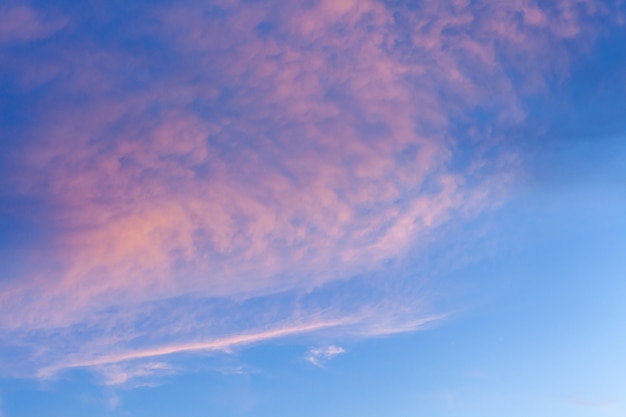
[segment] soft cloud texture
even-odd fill
[[[496,2],[393,2],[345,0],[285,4],[277,2],[184,2],[137,5],[141,14],[126,20],[106,8],[62,11],[71,24],[45,18],[43,12],[28,6],[11,6],[5,17],[24,24],[2,26],[0,39],[7,42],[6,76],[29,105],[28,123],[1,127],[9,137],[0,187],[4,201],[33,203],[38,209],[23,213],[9,205],[6,212],[41,235],[14,259],[2,259],[12,272],[0,284],[0,324],[5,355],[46,377],[66,368],[102,365],[190,351],[210,351],[299,333],[337,328],[345,334],[378,335],[417,329],[444,316],[433,313],[421,278],[382,268],[428,249],[444,224],[462,222],[499,205],[520,164],[505,134],[525,121],[524,98],[544,93],[554,81],[568,76],[568,61],[584,51],[599,25],[623,19],[611,2],[559,1],[543,7],[536,1]],[[100,29],[110,35],[106,42],[96,35]],[[24,40],[33,44],[18,54]],[[580,47],[573,53],[567,41]]]
[[[306,359],[308,361],[314,365],[319,367],[323,366],[324,362],[328,361],[341,354],[346,353],[345,349],[339,346],[333,345],[328,346],[324,347],[311,348],[308,352]]]
[[[59,15],[50,11],[38,10],[20,2],[5,2],[0,8],[0,42],[23,42],[40,40],[50,36],[62,28],[67,24],[66,19]]]

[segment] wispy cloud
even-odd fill
[[[462,222],[501,204],[520,163],[505,134],[525,120],[523,97],[546,93],[553,78],[565,78],[573,52],[562,41],[578,42],[582,54],[598,33],[598,24],[619,21],[620,13],[608,3],[588,1],[451,2],[423,1],[418,9],[407,3],[388,4],[372,0],[324,1],[303,3],[259,2],[162,2],[121,20],[114,14],[40,10],[32,6],[11,5],[4,16],[13,16],[23,25],[1,25],[7,84],[30,111],[0,129],[15,141],[3,142],[0,195],[8,203],[2,210],[16,219],[32,241],[1,261],[11,272],[0,287],[0,349],[6,350],[4,369],[20,365],[31,373],[47,375],[69,367],[93,367],[194,351],[213,351],[299,333],[343,328],[345,334],[366,337],[419,329],[446,316],[433,311],[424,278],[399,267],[409,254],[426,254],[432,243],[444,238],[441,227]],[[96,32],[105,17],[118,26],[107,43]]]
[[[179,353],[205,351],[226,351],[234,347],[296,334],[314,331],[343,324],[339,322],[332,322],[328,323],[317,323],[295,327],[278,329],[257,333],[240,335],[219,339],[196,343],[163,346],[151,349],[98,357],[78,362],[71,362],[40,370],[39,375],[43,377],[50,376],[60,370],[74,368],[97,367],[148,358],[160,357]],[[155,366],[151,363],[134,368],[132,372],[113,372],[112,384],[126,382],[131,376],[144,376],[155,370],[168,369],[163,364],[159,363]],[[115,370],[120,368],[105,368]]]
[[[109,397],[108,401],[108,405],[110,409],[114,411],[120,407],[121,403],[121,398],[116,394],[111,394]]]
[[[307,352],[306,360],[318,367],[322,367],[325,362],[330,360],[339,355],[346,353],[345,349],[339,346],[333,345],[328,345],[330,346],[312,348]]]
[[[151,382],[156,377],[164,376],[173,373],[174,369],[169,364],[162,362],[147,362],[149,363],[131,364],[121,364],[117,363],[94,367],[100,372],[104,379],[105,385],[120,385],[132,381],[136,384],[138,379],[143,380],[149,379]]]
[[[607,400],[601,401],[584,399],[578,398],[568,400],[569,404],[577,407],[584,408],[596,409],[596,410],[611,414],[619,409],[619,402]]]
[[[3,3],[0,7],[0,42],[23,42],[40,40],[49,36],[67,25],[67,20],[53,10],[40,10],[30,6],[24,2],[14,2],[10,1]]]

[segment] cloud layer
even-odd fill
[[[532,0],[509,2],[455,1],[396,2],[341,0],[292,3],[235,1],[135,3],[118,10],[108,3],[52,9],[9,4],[3,18],[24,24],[0,25],[0,43],[6,63],[2,75],[14,111],[0,127],[4,138],[0,191],[6,216],[14,221],[13,235],[31,236],[1,259],[8,273],[0,282],[0,323],[7,370],[12,362],[47,375],[67,367],[95,366],[194,350],[218,350],[280,336],[336,328],[347,334],[383,334],[414,329],[443,316],[430,311],[422,280],[399,268],[380,271],[412,254],[426,252],[445,223],[462,222],[501,203],[519,162],[506,132],[525,122],[524,98],[547,94],[551,84],[567,77],[569,61],[591,47],[601,25],[620,23],[619,5],[610,2],[560,1],[544,7]]]

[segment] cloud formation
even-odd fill
[[[333,345],[328,346],[324,347],[311,348],[308,352],[306,359],[309,362],[318,367],[323,367],[324,362],[328,361],[341,354],[346,353],[345,349],[339,346]]]
[[[38,10],[27,5],[17,2],[5,2],[0,8],[0,42],[14,43],[15,42],[20,43],[45,39],[64,27],[68,23],[61,15],[44,10]]]
[[[369,0],[323,1],[284,5],[279,2],[199,1],[137,3],[138,15],[100,5],[98,9],[41,10],[29,5],[11,5],[5,15],[23,24],[1,25],[0,37],[7,60],[3,76],[17,102],[14,120],[0,126],[5,137],[0,187],[7,213],[31,239],[1,262],[11,273],[0,281],[0,323],[7,370],[12,358],[43,375],[73,366],[94,366],[194,350],[215,350],[291,334],[337,327],[347,334],[373,335],[412,330],[443,316],[431,312],[420,279],[396,268],[383,275],[380,270],[413,254],[427,251],[443,225],[469,219],[502,203],[519,162],[504,133],[525,121],[523,97],[546,93],[553,78],[565,78],[573,55],[565,40],[588,49],[600,25],[622,19],[617,7],[608,2],[563,0],[546,6],[532,0],[511,2],[455,1],[386,2]]]

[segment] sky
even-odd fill
[[[626,104],[626,4],[621,0],[300,0],[133,0],[0,1],[0,417],[389,416],[517,416],[626,417]]]

